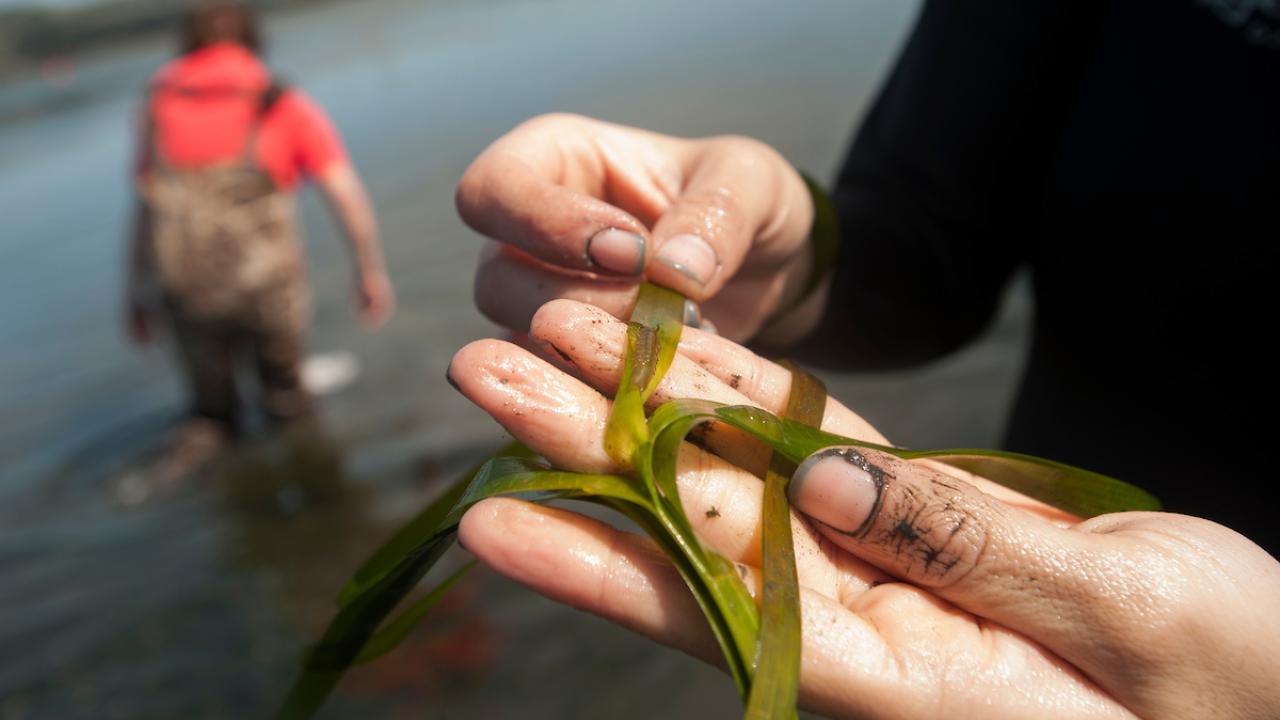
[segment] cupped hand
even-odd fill
[[[803,180],[777,152],[757,141],[741,137],[681,139],[573,115],[555,114],[529,120],[492,144],[473,163],[459,182],[456,199],[460,215],[469,226],[494,240],[483,255],[476,282],[477,304],[489,318],[516,331],[527,331],[532,314],[546,301],[563,296],[589,302],[622,317],[630,310],[641,277],[677,290],[701,304],[704,314],[725,335],[739,340],[753,336],[765,321],[801,295],[813,262],[805,244],[814,210]]]
[[[839,717],[1273,717],[1280,637],[1272,614],[1280,602],[1280,565],[1254,545],[1223,527],[1191,518],[1151,513],[1104,516],[1083,523],[980,478],[866,451],[818,454],[798,471],[793,501],[817,520],[793,514],[804,632],[801,702],[808,708]],[[595,613],[699,657],[718,663],[719,650],[677,573],[649,541],[564,510],[496,499],[478,505],[462,521],[465,546],[495,569],[555,599]],[[545,306],[533,319],[531,335],[556,365],[499,340],[475,342],[457,353],[449,373],[460,389],[517,437],[561,467],[583,471],[615,470],[602,445],[603,431],[620,364],[624,327],[601,310],[562,300]],[[716,454],[686,444],[681,450],[678,478],[682,500],[703,540],[740,567],[749,584],[759,581],[760,480]],[[785,404],[789,374],[724,339],[690,329],[654,400],[693,396],[778,410]],[[830,401],[822,427],[861,439],[882,440],[860,417]],[[720,455],[755,462],[722,427],[704,436],[704,444]]]

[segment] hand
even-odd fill
[[[396,304],[394,289],[387,274],[381,270],[361,272],[357,277],[356,298],[361,320],[365,327],[371,330],[378,329],[391,319],[395,312]]]
[[[1105,515],[1065,527],[1016,511],[963,482],[886,454],[833,447],[811,456],[795,473],[790,489],[793,507],[812,519],[825,538],[862,560],[984,619],[1026,636],[1068,663],[1141,718],[1264,718],[1280,716],[1280,693],[1274,680],[1280,676],[1280,563],[1244,537],[1208,520],[1166,513],[1136,512]]]
[[[144,347],[150,343],[154,336],[154,319],[151,312],[140,301],[127,301],[125,324],[127,336],[133,344],[139,347]]]
[[[868,500],[846,487],[867,482],[834,455],[808,462],[796,486],[796,504],[813,510],[815,493],[829,509],[814,513],[821,521],[856,532],[853,538],[796,514],[793,518],[804,630],[801,701],[810,710],[843,717],[1274,717],[1280,641],[1272,613],[1280,603],[1280,565],[1247,540],[1207,521],[1154,513],[1105,516],[1084,523],[1004,488],[957,471],[865,452],[868,463],[886,472],[883,498],[871,522],[855,514]],[[462,542],[491,567],[555,599],[598,614],[713,663],[720,652],[677,572],[649,541],[563,510],[492,499],[474,507],[462,521]],[[561,467],[583,471],[615,470],[601,444],[610,402],[602,394],[617,386],[624,326],[599,310],[565,300],[545,306],[532,320],[531,338],[582,378],[576,380],[522,349],[492,339],[471,344],[456,354],[449,373],[460,389],[520,439]],[[703,540],[741,567],[750,584],[758,582],[760,481],[722,458],[686,444],[680,456],[678,479],[682,500]],[[786,371],[721,338],[687,328],[677,359],[655,395],[655,404],[674,397],[698,397],[781,410],[790,380]],[[825,430],[873,441],[884,440],[864,421],[832,399],[822,425]],[[708,447],[739,462],[749,458],[726,431],[707,434]]]
[[[571,115],[546,115],[526,122],[495,142],[474,161],[457,186],[457,205],[463,220],[475,230],[496,240],[483,254],[475,288],[479,309],[496,322],[523,333],[539,305],[558,296],[580,299],[624,317],[633,303],[640,275],[679,291],[701,304],[705,316],[727,337],[743,339],[753,336],[774,313],[789,307],[804,289],[813,262],[806,244],[813,211],[808,191],[800,177],[778,153],[760,142],[740,137],[681,139]]]

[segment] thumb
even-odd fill
[[[797,469],[788,491],[793,506],[815,521],[820,531],[841,548],[897,577],[928,590],[973,613],[995,621],[1038,640],[1068,658],[1079,655],[1089,644],[1096,609],[1082,599],[1096,596],[1098,587],[1106,585],[1105,569],[1112,554],[1104,537],[1067,530],[996,500],[968,484],[932,469],[876,450],[835,447],[813,454]]]
[[[679,291],[699,303],[716,295],[744,265],[779,270],[803,247],[812,216],[811,202],[802,179],[776,151],[764,144],[747,138],[728,137],[692,142],[687,179],[679,195],[652,229],[654,249],[646,265],[646,275],[653,281]]]

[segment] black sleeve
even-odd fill
[[[1032,251],[1027,240],[1039,205],[1038,188],[1056,129],[1069,102],[1098,16],[1087,0],[929,0],[894,70],[852,146],[833,195],[843,235],[830,300],[818,329],[798,347],[798,356],[817,364],[848,369],[883,369],[927,361],[959,347],[987,326],[1011,273]]]

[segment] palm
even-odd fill
[[[1127,712],[1066,663],[1024,636],[983,620],[913,586],[898,582],[825,540],[807,521],[792,515],[805,635],[802,702],[819,712],[875,717],[1041,716],[1126,717]],[[719,651],[678,575],[645,538],[621,532],[577,514],[504,500],[478,505],[463,522],[465,545],[493,567],[554,598],[603,615],[663,642],[714,662]],[[610,403],[595,387],[609,392],[616,385],[622,345],[622,325],[596,309],[569,302],[549,304],[534,319],[531,336],[580,377],[580,382],[515,346],[495,341],[476,342],[458,354],[451,372],[466,394],[526,443],[561,467],[582,471],[614,470],[601,444]],[[687,444],[681,451],[678,476],[683,503],[702,540],[741,567],[750,588],[759,576],[760,481],[720,456],[748,465],[758,461],[733,434],[720,427],[702,440],[713,453]],[[785,371],[725,341],[696,331],[687,333],[680,355],[654,398],[698,397],[777,410],[785,400]],[[883,439],[856,415],[832,401],[823,428],[873,440]],[[1068,520],[1062,514],[977,479],[979,485],[1013,504],[1056,521]]]

